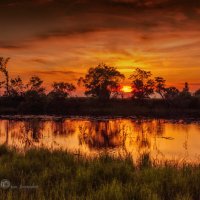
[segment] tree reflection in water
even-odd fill
[[[117,126],[113,127],[112,124],[111,125],[109,121],[93,121],[85,127],[79,127],[80,132],[79,136],[80,144],[87,144],[92,150],[92,148],[96,149],[107,148],[114,148],[118,147],[123,144],[122,143],[120,136],[120,131]]]
[[[30,147],[34,147],[35,145],[33,144],[38,143],[39,143],[41,138],[42,138],[44,127],[45,126],[44,121],[42,121],[38,119],[33,119],[29,120],[25,120],[20,127],[21,137],[21,142],[25,149],[29,148]]]
[[[185,158],[190,156],[190,150],[194,155],[199,153],[199,147],[197,142],[200,138],[199,131],[199,124],[192,123],[176,122],[165,120],[161,120],[111,119],[72,118],[64,119],[42,119],[33,118],[35,119],[15,120],[0,120],[0,144],[5,144],[9,146],[16,146],[17,148],[25,150],[32,147],[58,148],[83,151],[89,155],[93,155],[93,153],[99,153],[105,150],[110,152],[119,153],[123,155],[127,155],[132,154],[135,158],[146,154],[155,159],[164,159],[168,157],[180,155]],[[189,139],[194,144],[192,145],[188,143]],[[192,138],[189,134],[193,134]]]

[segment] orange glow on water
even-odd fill
[[[132,92],[132,88],[133,87],[126,85],[122,87],[121,90],[122,92],[127,93],[131,93]]]
[[[143,120],[119,118],[117,119],[90,118],[71,118],[63,119],[47,117],[42,120],[37,119],[15,120],[0,119],[0,145],[6,145],[10,147],[14,147],[18,150],[23,152],[31,148],[47,148],[51,150],[56,149],[66,150],[70,152],[79,152],[83,155],[91,157],[107,152],[111,155],[118,156],[124,156],[131,155],[133,159],[136,163],[142,154],[147,154],[154,160],[160,161],[173,160],[191,162],[195,163],[200,161],[199,124],[194,122],[175,121],[169,120]]]

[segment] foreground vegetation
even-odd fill
[[[37,188],[27,189],[12,188],[6,189],[0,189],[0,199],[20,200],[33,199],[41,200],[46,199],[51,200],[78,199],[113,200],[117,199],[144,200],[195,200],[200,199],[200,165],[189,165],[185,164],[180,166],[171,163],[155,166],[151,163],[147,155],[142,156],[136,167],[128,156],[126,159],[110,157],[104,154],[98,158],[90,159],[62,151],[55,151],[51,152],[43,149],[37,150],[32,149],[23,154],[18,153],[14,150],[10,150],[4,146],[0,146],[0,180],[5,179],[10,180],[12,186],[38,186]]]

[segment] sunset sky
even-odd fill
[[[117,68],[128,77],[135,67],[140,67],[143,69],[152,71],[154,76],[163,76],[167,81],[168,85],[176,85],[179,89],[183,87],[184,82],[189,82],[191,90],[195,90],[200,88],[200,0],[0,0],[0,56],[12,57],[8,67],[12,77],[19,75],[26,81],[31,75],[39,75],[45,82],[48,87],[52,81],[65,81],[76,83],[77,79],[85,73],[89,67],[93,67],[102,62]],[[129,80],[125,80],[125,85],[129,84]]]

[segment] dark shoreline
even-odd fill
[[[101,101],[97,99],[89,98],[70,98],[60,101],[50,102],[46,99],[39,99],[32,101],[24,102],[23,100],[9,99],[3,98],[5,99],[0,99],[0,115],[27,115],[40,116],[40,115],[68,117],[69,116],[88,116],[101,117],[105,116],[114,117],[123,117],[150,118],[180,119],[183,118],[200,118],[200,100],[196,98],[192,98],[188,100],[176,101],[168,101],[160,99],[148,99],[144,100],[132,99],[112,99],[105,101]]]
[[[53,120],[58,121],[67,119],[76,120],[81,120],[79,119],[88,120],[93,120],[97,121],[112,120],[122,119],[135,120],[141,120],[145,121],[152,120],[163,120],[168,122],[172,121],[175,123],[185,123],[196,122],[200,122],[200,117],[196,118],[198,117],[169,117],[163,118],[165,117],[159,118],[153,117],[149,117],[139,116],[141,117],[133,116],[95,116],[93,115],[87,116],[79,115],[81,116],[69,115],[0,115],[0,120],[14,120],[18,121],[25,120],[33,120],[35,119],[45,121],[49,121]]]

